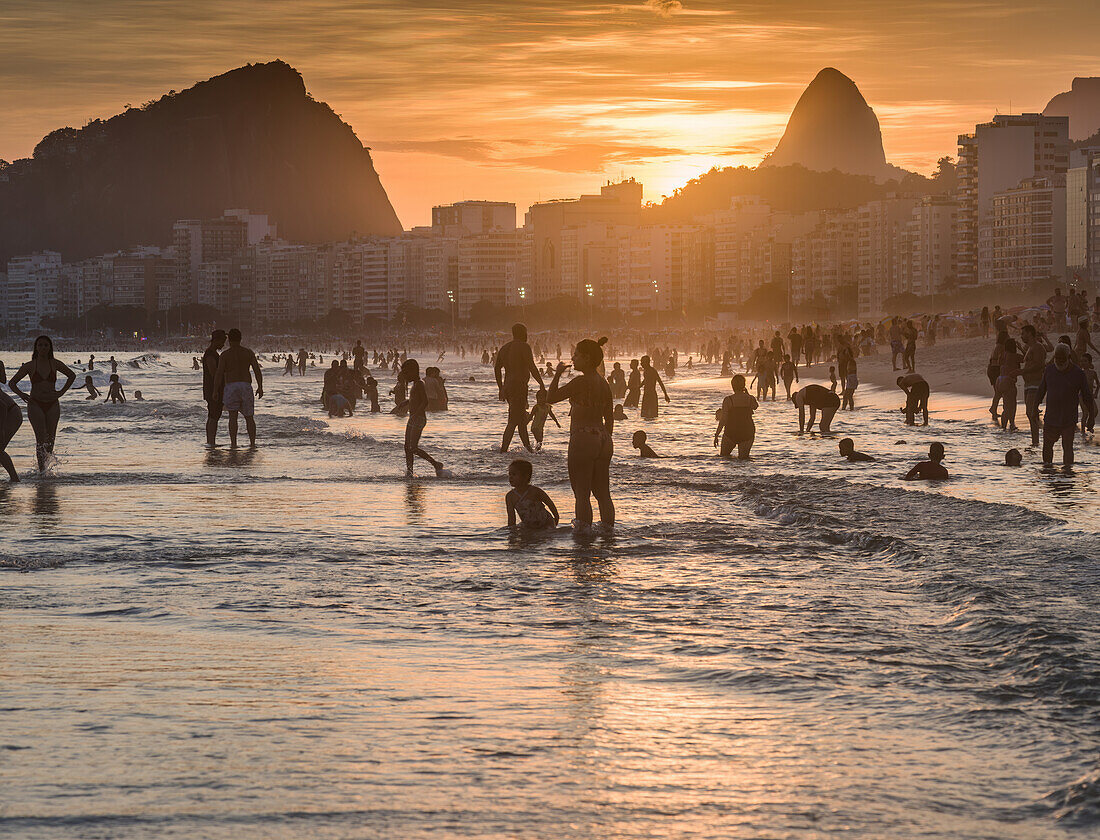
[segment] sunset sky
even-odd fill
[[[431,205],[472,198],[516,201],[521,213],[532,201],[576,195],[622,174],[639,178],[654,201],[712,165],[756,164],[775,144],[802,89],[823,66],[834,66],[853,78],[881,120],[887,157],[893,164],[928,172],[939,156],[955,153],[955,136],[1000,111],[1039,110],[1077,75],[1100,75],[1100,4],[1094,0],[1050,0],[1029,3],[841,0],[575,2],[334,0],[0,0],[0,159],[29,156],[37,140],[54,128],[102,117],[243,64],[280,58],[300,69],[313,96],[329,103],[370,147],[391,199],[405,227],[429,222]]]

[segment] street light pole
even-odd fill
[[[590,284],[586,284],[585,287],[588,300],[588,326],[590,332],[592,328],[593,314],[593,286]]]
[[[659,287],[657,281],[653,279],[652,283],[654,291],[654,305],[655,325],[656,331],[659,331]]]
[[[450,302],[450,305],[452,317],[452,339],[456,341],[457,335],[455,305],[455,294],[453,290],[447,290],[447,295]]]

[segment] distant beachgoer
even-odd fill
[[[1038,402],[1046,401],[1043,429],[1043,464],[1050,465],[1053,461],[1053,450],[1055,442],[1060,440],[1063,452],[1063,464],[1068,467],[1074,463],[1073,442],[1077,430],[1078,408],[1082,397],[1091,401],[1093,395],[1083,370],[1071,362],[1072,349],[1066,344],[1060,343],[1054,349],[1053,360],[1045,369],[1038,391]]]
[[[540,388],[536,395],[536,405],[531,409],[530,431],[534,441],[536,451],[541,451],[543,442],[546,419],[552,419],[560,430],[561,425],[547,400],[548,394],[545,388]]]
[[[853,358],[848,362],[845,380],[843,384],[842,397],[842,409],[854,410],[854,394],[859,384],[858,377],[857,364]]]
[[[239,329],[233,328],[228,333],[229,348],[220,355],[214,383],[214,393],[221,394],[224,407],[229,413],[229,428],[231,447],[237,448],[238,414],[244,415],[250,445],[256,446],[256,430],[251,372],[256,374],[255,398],[263,398],[262,370],[254,352],[250,349],[242,346],[242,335]]]
[[[328,397],[328,413],[330,417],[338,417],[353,416],[353,411],[352,404],[343,393],[335,392]]]
[[[359,339],[353,348],[352,353],[354,362],[353,369],[357,371],[361,371],[364,370],[365,364],[365,358],[366,350],[362,343],[361,339]]]
[[[145,401],[141,390],[135,390],[133,395],[134,401]]]
[[[1019,467],[1022,463],[1022,455],[1019,450],[1015,448],[1010,448],[1005,455],[1005,465],[1011,467]]]
[[[92,376],[89,374],[85,376],[84,388],[88,394],[85,400],[93,400],[97,399],[100,393],[94,384]]]
[[[7,472],[12,482],[19,482],[20,479],[9,454],[6,452],[6,448],[22,424],[23,420],[22,412],[17,403],[1,389],[0,392],[0,464]],[[0,361],[0,384],[5,384],[7,380],[4,365]]]
[[[1082,418],[1081,422],[1082,432],[1092,434],[1098,413],[1098,396],[1100,396],[1100,378],[1095,368],[1091,354],[1085,353],[1081,358],[1080,366],[1084,372],[1089,389],[1092,395],[1091,401],[1082,396]]]
[[[370,400],[371,406],[371,413],[380,413],[379,393],[377,380],[372,375],[368,373],[365,379],[365,395]]]
[[[627,386],[625,374],[619,362],[615,362],[612,371],[607,379],[614,400],[620,400],[624,398],[627,392]]]
[[[289,375],[293,375],[294,367],[294,360],[292,354],[288,353],[285,359],[285,364],[283,374],[284,376]]]
[[[308,357],[305,349],[301,348],[298,354],[297,361],[300,376],[304,376],[306,372]]]
[[[862,452],[855,450],[854,446],[854,442],[852,438],[844,438],[839,443],[839,454],[851,462],[872,462],[876,460],[873,457]]]
[[[889,340],[891,345],[892,367],[895,371],[900,369],[897,364],[899,356],[903,356],[904,352],[903,336],[899,317],[892,317],[888,333]]]
[[[602,524],[611,528],[615,521],[615,508],[611,497],[609,468],[613,453],[613,402],[608,384],[596,371],[602,359],[602,348],[594,341],[585,338],[577,344],[571,360],[580,375],[559,388],[559,380],[568,366],[560,362],[548,389],[548,401],[553,404],[567,399],[571,402],[570,435],[567,459],[569,478],[575,497],[575,515],[578,526],[590,526],[593,521],[591,497],[595,496],[599,506]]]
[[[1030,428],[1032,447],[1038,446],[1040,441],[1039,436],[1041,425],[1038,392],[1046,365],[1047,352],[1054,349],[1044,334],[1038,332],[1034,325],[1028,324],[1023,327],[1021,332],[1025,350],[1021,366],[1021,371],[1024,387],[1025,410]],[[994,418],[996,413],[994,408]]]
[[[1081,359],[1090,349],[1094,352],[1100,353],[1100,351],[1092,341],[1090,331],[1090,324],[1087,316],[1083,316],[1078,319],[1078,328],[1075,338],[1073,349],[1077,359]]]
[[[116,374],[117,372],[118,364],[113,355],[108,358],[111,366],[112,374]]]
[[[408,406],[408,418],[406,427],[404,449],[406,461],[406,476],[412,478],[414,458],[419,457],[432,465],[439,477],[443,471],[442,463],[430,456],[420,445],[422,435],[427,423],[427,397],[423,383],[420,378],[418,362],[414,359],[406,359],[400,370],[400,380],[410,386]]]
[[[660,457],[647,443],[647,432],[639,430],[632,435],[632,444],[633,448],[638,449],[640,458],[656,458]]]
[[[631,369],[628,378],[627,390],[623,403],[623,407],[637,408],[639,404],[642,380],[638,359],[632,359],[629,364]]]
[[[929,446],[929,460],[920,462],[916,465],[904,476],[904,480],[944,480],[948,478],[948,471],[943,467],[942,462],[945,457],[944,446],[936,441]]]
[[[625,411],[622,404],[615,404],[614,409],[613,415],[613,419],[617,422],[626,420]]]
[[[915,359],[918,331],[912,320],[908,320],[903,330],[903,336],[905,340],[905,347],[903,357],[903,364],[910,373],[915,372]]]
[[[831,432],[831,422],[841,403],[840,397],[834,392],[819,385],[813,384],[804,387],[793,395],[793,401],[799,412],[799,420],[800,434],[812,430],[818,411],[821,413],[819,427],[820,433],[827,434]],[[806,409],[809,409],[809,421],[806,421]]]
[[[53,455],[60,414],[59,400],[71,387],[77,375],[67,366],[54,358],[53,343],[47,335],[41,335],[35,339],[31,360],[20,367],[9,383],[10,389],[27,403],[27,415],[36,436],[36,453],[39,471],[44,473],[48,458]],[[25,377],[29,377],[31,383],[30,394],[25,393],[17,387],[17,383]],[[60,390],[55,388],[58,371],[68,378]]]
[[[724,398],[722,406],[717,413],[717,425],[714,435],[714,446],[719,448],[719,439],[721,439],[720,453],[722,457],[730,457],[736,445],[739,460],[748,460],[755,437],[755,426],[752,413],[759,408],[758,400],[748,393],[746,379],[742,374],[737,374],[731,380],[732,394]]]
[[[506,494],[505,500],[509,527],[515,527],[517,523],[517,516],[524,527],[541,530],[556,527],[561,519],[553,500],[542,489],[531,484],[533,466],[529,461],[518,459],[512,462],[508,469],[509,483],[513,489]]]
[[[95,357],[93,353],[91,356],[90,354],[87,367],[87,371],[91,371],[95,369],[94,365],[94,361]]]
[[[426,368],[423,382],[428,399],[427,410],[431,412],[447,411],[449,401],[446,387],[439,368],[434,366]]]
[[[104,402],[110,401],[111,403],[125,402],[126,400],[118,374],[111,374],[109,382],[109,387],[108,394]]]
[[[780,368],[780,375],[785,386],[786,398],[789,402],[791,398],[791,384],[799,381],[797,366],[793,361],[789,354],[783,354],[783,362]]]
[[[514,434],[518,431],[522,443],[528,451],[533,451],[528,432],[528,389],[531,376],[535,378],[541,388],[545,387],[540,370],[535,362],[532,350],[527,340],[527,327],[519,322],[512,327],[513,338],[498,350],[494,367],[494,373],[498,387],[500,401],[508,403],[508,417],[500,449],[501,453],[508,451]]]
[[[906,416],[905,425],[915,425],[915,418],[917,413],[923,413],[923,425],[927,426],[929,417],[928,403],[930,394],[929,385],[922,375],[913,372],[897,378],[897,385],[906,395],[906,404],[904,410]]]
[[[659,412],[658,407],[657,386],[659,385],[664,395],[666,403],[671,401],[663,381],[648,355],[643,355],[641,359],[642,389],[642,394],[640,416],[644,419],[657,419]]]
[[[829,369],[830,391],[835,393],[838,386],[838,379],[835,366],[830,366]]]
[[[1016,381],[1021,372],[1022,357],[1014,339],[1008,337],[1004,346],[1004,351],[996,384],[997,394],[1001,401],[1001,428],[1016,431],[1015,419],[1017,408],[1017,388]]]
[[[202,357],[203,385],[203,397],[207,404],[206,437],[208,446],[212,447],[216,445],[216,436],[219,421],[223,411],[222,395],[221,391],[216,391],[214,387],[219,361],[219,351],[225,344],[227,335],[224,330],[217,329],[212,332],[210,343]]]

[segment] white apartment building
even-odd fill
[[[42,317],[55,317],[61,314],[64,308],[60,298],[61,286],[61,254],[53,251],[45,251],[29,255],[13,257],[7,264],[6,278],[0,300],[3,311],[2,321],[7,329],[19,332],[29,332],[39,329]]]

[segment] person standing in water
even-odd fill
[[[533,451],[528,432],[528,387],[531,376],[537,381],[540,389],[545,387],[541,373],[535,362],[532,350],[527,340],[527,327],[518,322],[512,328],[513,339],[497,350],[494,373],[498,387],[499,399],[508,404],[508,417],[500,451],[507,452],[517,429],[523,446],[529,451]]]
[[[7,472],[12,482],[20,481],[18,474],[10,457],[6,451],[6,448],[22,424],[23,420],[22,413],[17,403],[1,389],[0,391],[0,464]],[[6,371],[2,362],[0,362],[0,384],[7,384]]]
[[[252,370],[256,375],[256,398],[263,398],[262,370],[254,352],[241,345],[242,337],[241,331],[235,328],[228,332],[229,347],[220,356],[214,384],[214,394],[221,394],[224,408],[229,411],[229,428],[231,447],[237,448],[238,414],[244,414],[250,445],[256,446],[256,426],[254,416],[254,402],[251,375]]]
[[[1044,466],[1053,463],[1053,450],[1055,442],[1061,441],[1063,453],[1063,465],[1070,466],[1074,463],[1073,443],[1078,424],[1078,407],[1083,397],[1091,402],[1092,393],[1083,370],[1071,361],[1072,350],[1068,344],[1060,343],[1055,346],[1052,363],[1047,365],[1038,389],[1038,402],[1046,401],[1046,411],[1044,415],[1042,453]]]
[[[602,348],[594,341],[585,339],[577,343],[572,359],[575,369],[582,374],[560,387],[559,382],[568,365],[559,363],[548,390],[548,402],[555,403],[568,399],[571,405],[569,442],[567,460],[569,478],[575,497],[576,526],[591,526],[593,521],[592,495],[597,501],[603,526],[612,527],[615,521],[615,508],[611,497],[609,469],[613,453],[613,402],[609,385],[596,371],[603,358]]]
[[[752,413],[759,408],[758,400],[748,393],[745,376],[738,374],[731,379],[733,393],[725,398],[719,413],[718,422],[714,437],[714,446],[718,448],[721,437],[720,453],[722,457],[730,457],[736,445],[739,460],[748,460],[755,437],[755,426]]]
[[[36,436],[36,452],[39,471],[44,473],[48,458],[53,455],[60,414],[59,400],[74,383],[76,375],[70,368],[54,358],[52,340],[45,334],[35,339],[31,360],[20,367],[9,383],[10,389],[27,403],[27,415]],[[25,377],[29,377],[31,383],[30,394],[25,393],[17,387],[17,383]],[[55,388],[58,372],[63,373],[67,379],[60,391]]]
[[[1040,444],[1039,432],[1041,425],[1038,394],[1046,363],[1047,353],[1053,349],[1045,335],[1039,333],[1033,325],[1027,323],[1022,329],[1021,334],[1025,350],[1021,368],[1021,373],[1023,381],[1025,410],[1030,428],[1032,448]]]
[[[622,404],[624,407],[637,408],[639,404],[642,382],[638,359],[631,359],[630,363],[630,372],[628,376],[627,388],[624,400]]]
[[[206,437],[208,447],[216,446],[216,437],[218,425],[223,411],[222,396],[220,392],[215,391],[214,385],[219,363],[219,352],[225,344],[227,335],[224,330],[217,329],[212,332],[210,342],[202,357],[203,387],[203,397],[207,404]]]
[[[659,416],[657,390],[658,384],[664,395],[666,403],[670,402],[668,392],[656,368],[652,365],[650,356],[644,354],[641,359],[642,393],[640,416],[644,419],[655,419]]]
[[[443,472],[443,464],[433,458],[421,448],[420,441],[427,422],[427,411],[428,399],[424,385],[421,380],[418,362],[414,359],[407,359],[400,369],[400,379],[410,387],[408,405],[408,417],[405,435],[404,449],[406,461],[406,476],[412,479],[414,458],[419,457],[432,465],[438,477]]]

